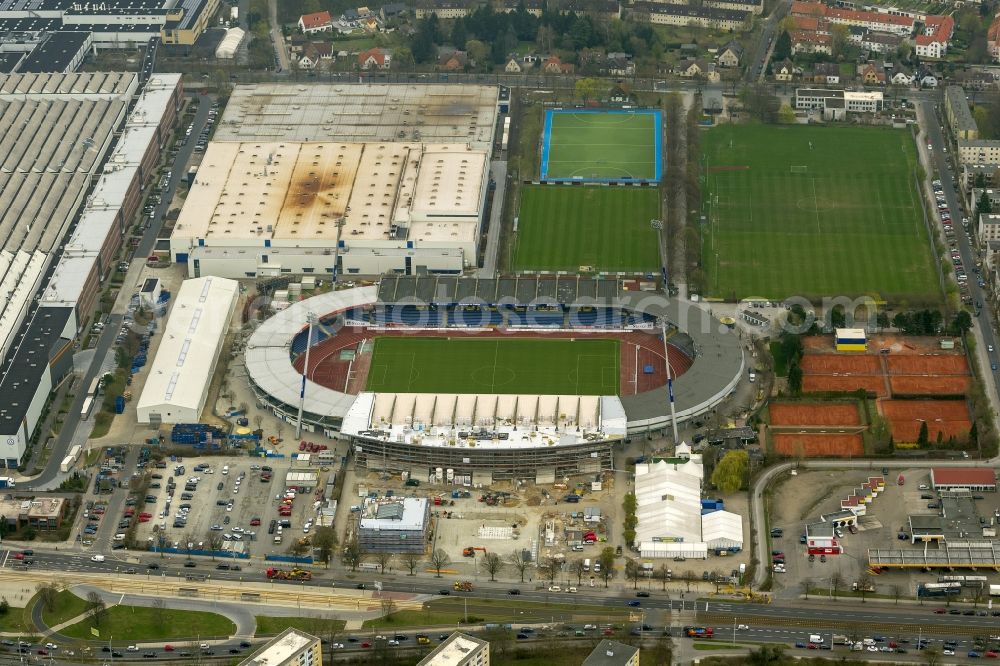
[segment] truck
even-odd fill
[[[14,488],[16,484],[14,477],[0,477],[0,489],[7,488]]]
[[[473,591],[474,587],[472,581],[455,581],[453,584],[453,589],[456,591],[462,591],[469,592]]]
[[[693,638],[713,638],[714,634],[714,630],[710,627],[686,626],[684,629],[684,635]]]
[[[853,645],[853,642],[845,635],[834,634],[832,637],[832,643],[836,645]]]
[[[289,570],[285,570],[274,568],[268,568],[266,571],[267,578],[273,580],[289,580],[308,581],[312,579],[312,572],[296,567]]]
[[[60,472],[69,472],[75,462],[72,456],[67,455],[60,463]]]

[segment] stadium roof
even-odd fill
[[[214,141],[307,141],[379,142],[396,141],[469,144],[475,150],[491,150],[497,117],[498,87],[463,84],[324,84],[258,83],[235,86],[214,137]]]
[[[204,277],[186,280],[182,283],[161,336],[161,341],[136,407],[139,411],[167,404],[200,411],[225,334],[229,326],[229,318],[238,296],[239,285],[237,281],[214,277]]]
[[[529,275],[497,278],[465,278],[445,276],[384,276],[379,283],[378,297],[379,303],[393,303],[411,301],[441,305],[456,303],[477,303],[488,305],[504,303],[517,304],[573,304],[590,305],[617,298],[625,293],[620,280],[612,279],[597,279],[572,275],[542,276]]]

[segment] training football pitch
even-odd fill
[[[656,188],[542,185],[522,187],[513,264],[514,270],[559,270],[577,272],[582,265],[604,272],[646,272],[656,270],[660,265],[657,232],[651,228],[651,220],[660,218],[659,194]]]
[[[914,303],[930,303],[940,301],[936,272],[914,180],[916,168],[915,147],[909,131],[865,128],[739,125],[722,125],[703,134],[705,180],[703,213],[708,216],[702,256],[707,293],[722,298],[760,297],[778,299],[799,295],[807,297],[871,295]]]
[[[619,341],[612,339],[465,338],[419,337],[380,337],[375,339],[366,390],[379,392],[467,393],[593,395],[617,395],[619,390]]]
[[[567,180],[600,181],[627,179],[652,181],[660,179],[660,115],[658,111],[598,111],[548,110],[546,114],[543,135],[541,180]]]

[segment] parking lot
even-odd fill
[[[908,515],[940,515],[938,495],[930,488],[929,471],[890,468],[884,491],[869,504],[866,515],[859,518],[857,535],[844,531],[844,553],[810,560],[805,545],[799,542],[807,524],[819,521],[821,515],[839,510],[841,499],[871,476],[880,474],[880,468],[867,471],[809,471],[787,478],[775,493],[771,525],[785,530],[782,538],[771,538],[771,548],[785,553],[785,572],[774,574],[774,591],[780,597],[788,598],[804,594],[805,586],[828,593],[834,573],[839,573],[843,581],[839,591],[850,591],[852,586],[868,569],[868,549],[924,549],[922,544],[912,545],[909,539]],[[887,571],[872,577],[875,593],[903,599],[915,599],[918,583],[936,582],[940,572],[908,571]],[[979,517],[988,526],[1000,506],[1000,494],[984,493],[974,500],[976,516],[966,517],[966,522],[974,531],[979,525]],[[961,527],[945,520],[945,527],[957,530]],[[1000,577],[993,574],[988,582],[1000,584]],[[904,478],[903,486],[896,483],[900,473]]]

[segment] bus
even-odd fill
[[[88,395],[84,400],[80,416],[82,420],[88,420],[93,410],[94,406],[94,397]]]
[[[918,585],[917,591],[918,597],[922,598],[935,597],[956,596],[961,593],[961,584],[956,582],[946,582],[944,583],[928,583]]]

